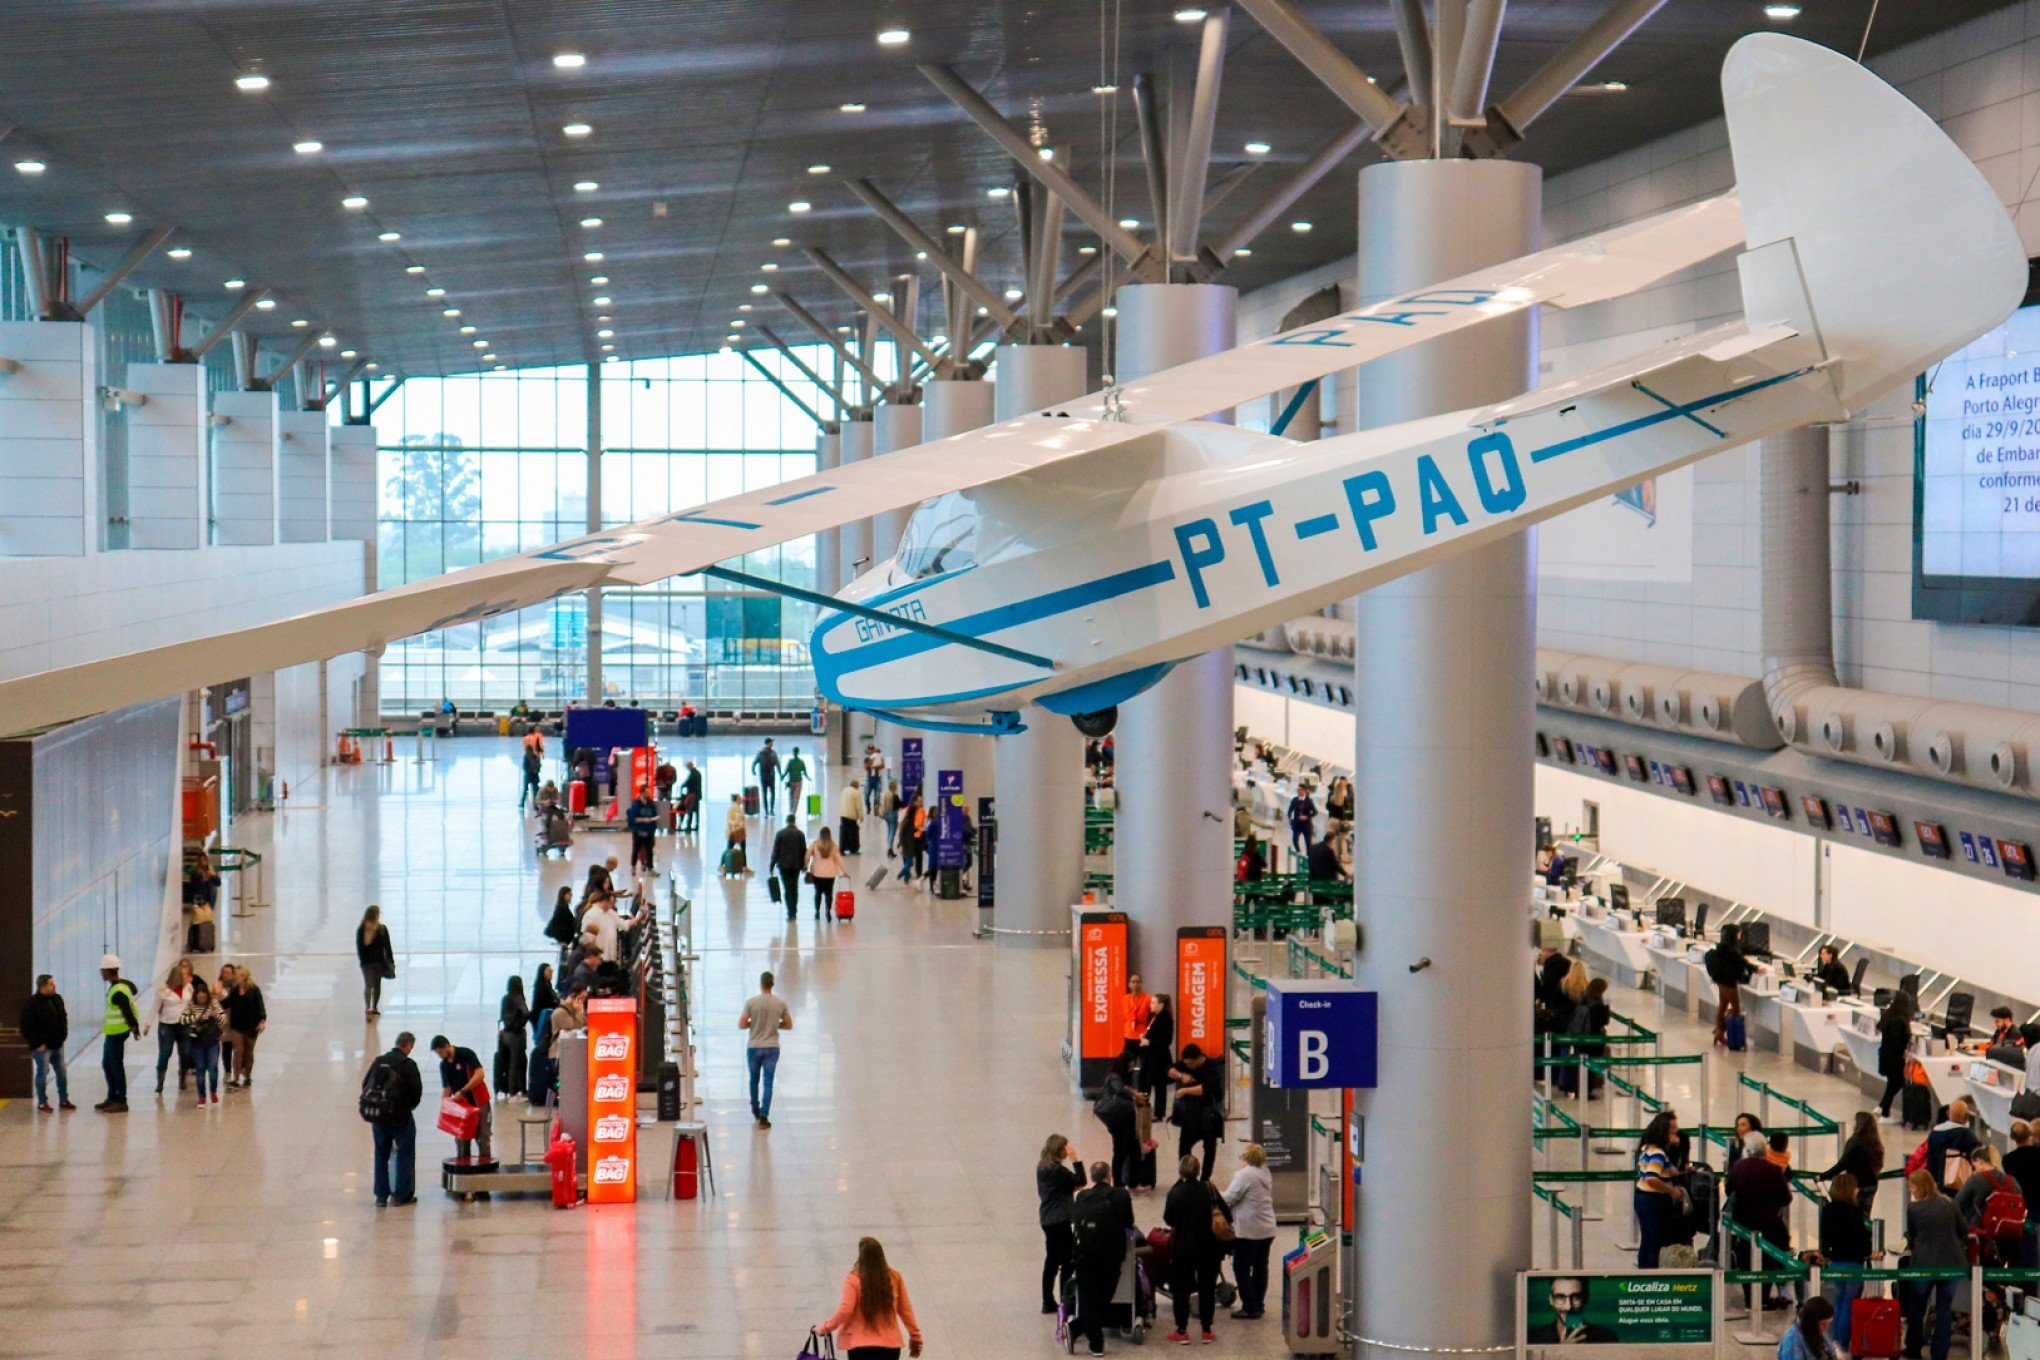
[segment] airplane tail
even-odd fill
[[[1857,62],[1818,45],[1777,34],[1754,34],[1736,42],[1724,66],[1721,82],[1749,252],[1739,262],[1749,329],[1783,326],[1817,340],[1834,369],[1835,393],[1850,412],[1999,324],[2021,301],[2028,285],[2025,250],[1998,196],[1964,153],[1913,103]]]

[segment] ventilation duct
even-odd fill
[[[1766,711],[1762,689],[1757,681],[1744,677],[1540,650],[1536,662],[1537,700],[1548,707],[1566,709],[1764,750],[1777,749],[1780,743]]]

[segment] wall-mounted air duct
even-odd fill
[[[1761,685],[1750,678],[1539,649],[1537,656],[1535,688],[1538,701],[1544,705],[1765,750],[1775,750],[1781,745],[1768,717]]]
[[[1353,661],[1356,655],[1356,625],[1349,619],[1314,616],[1307,616],[1282,625],[1282,631],[1290,652],[1333,660]]]

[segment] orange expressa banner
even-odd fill
[[[594,998],[588,1003],[587,1026],[589,1038],[589,1109],[588,1202],[593,1203],[633,1203],[637,1193],[636,1082],[637,1005],[633,998]]]
[[[1082,913],[1079,920],[1080,1052],[1081,1058],[1109,1061],[1118,1057],[1124,1047],[1123,1030],[1124,999],[1126,990],[1128,932],[1126,915],[1121,912]]]
[[[1177,1020],[1176,1041],[1179,1052],[1193,1042],[1205,1053],[1222,1055],[1225,1051],[1226,1011],[1227,930],[1223,927],[1180,927],[1177,933]]]

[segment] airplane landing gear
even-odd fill
[[[1116,725],[1118,707],[1114,706],[1093,712],[1072,715],[1072,721],[1082,735],[1088,738],[1101,738],[1111,733]]]

